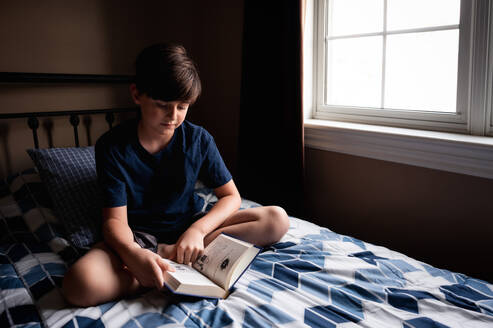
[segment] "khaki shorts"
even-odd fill
[[[157,253],[158,248],[158,244],[157,239],[156,237],[148,233],[140,231],[133,231],[133,233],[134,241],[138,244],[143,248],[148,249],[156,253]]]
[[[151,234],[146,232],[135,230],[133,233],[134,241],[138,244],[143,248],[148,249],[156,253],[158,248],[158,238]],[[207,213],[202,211],[193,215],[192,222],[194,222],[199,219]],[[178,239],[181,235],[189,227],[186,227],[184,231],[178,231],[173,233]]]

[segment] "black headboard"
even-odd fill
[[[22,113],[4,113],[0,114],[0,120],[7,119],[11,119],[26,118],[28,127],[32,130],[34,148],[39,148],[39,144],[37,130],[39,127],[39,117],[54,117],[67,116],[69,121],[73,128],[74,132],[74,145],[79,148],[79,139],[78,128],[80,121],[79,116],[82,115],[86,116],[96,114],[105,114],[105,118],[109,128],[112,128],[115,118],[115,113],[129,113],[134,112],[138,113],[138,108],[132,108],[87,109],[59,111],[30,112]],[[65,74],[43,73],[5,72],[0,72],[0,84],[10,83],[51,84],[62,84],[73,83],[92,84],[96,83],[111,84],[119,84],[123,83],[128,84],[133,81],[133,77],[126,75],[106,75],[84,74]],[[52,139],[49,135],[49,147],[53,147]],[[88,136],[90,131],[87,131]]]
[[[138,107],[134,107],[132,108],[121,108],[99,109],[74,110],[62,111],[38,112],[14,113],[8,113],[0,114],[0,120],[7,119],[26,118],[28,127],[32,130],[34,148],[39,148],[39,144],[37,130],[39,127],[39,117],[54,117],[67,116],[71,125],[73,126],[74,136],[74,142],[76,147],[79,147],[79,141],[78,126],[80,122],[79,115],[105,114],[105,119],[108,124],[108,128],[111,129],[115,119],[115,113],[138,113]],[[50,141],[50,148],[53,147],[52,141]]]

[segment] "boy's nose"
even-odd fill
[[[168,115],[167,115],[170,120],[175,121],[177,117],[177,111],[178,111],[176,107],[174,106],[170,106],[169,110],[168,111]]]

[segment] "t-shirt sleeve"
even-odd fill
[[[115,157],[111,149],[102,142],[99,139],[95,146],[96,168],[97,170],[98,182],[102,195],[102,204],[104,208],[123,206],[127,204],[126,187],[121,170],[121,166],[116,162]]]
[[[226,166],[221,156],[212,136],[208,132],[204,132],[202,147],[205,149],[204,158],[199,174],[199,179],[207,186],[211,188],[216,188],[221,186],[225,184],[231,180],[232,176]]]

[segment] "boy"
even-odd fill
[[[201,93],[201,84],[195,65],[181,45],[157,44],[144,49],[137,58],[135,83],[130,85],[130,93],[135,103],[140,106],[140,119],[126,121],[105,134],[97,141],[95,149],[98,177],[103,195],[103,241],[96,244],[66,272],[63,282],[64,297],[71,303],[78,306],[90,306],[132,295],[151,287],[163,288],[163,270],[174,270],[164,258],[188,264],[194,261],[217,235],[224,232],[263,247],[276,242],[287,232],[289,221],[285,211],[281,207],[271,206],[239,210],[241,198],[210,134],[202,128],[185,120],[188,109]],[[192,191],[197,178],[213,189],[219,200],[208,213],[202,212],[204,201]]]

